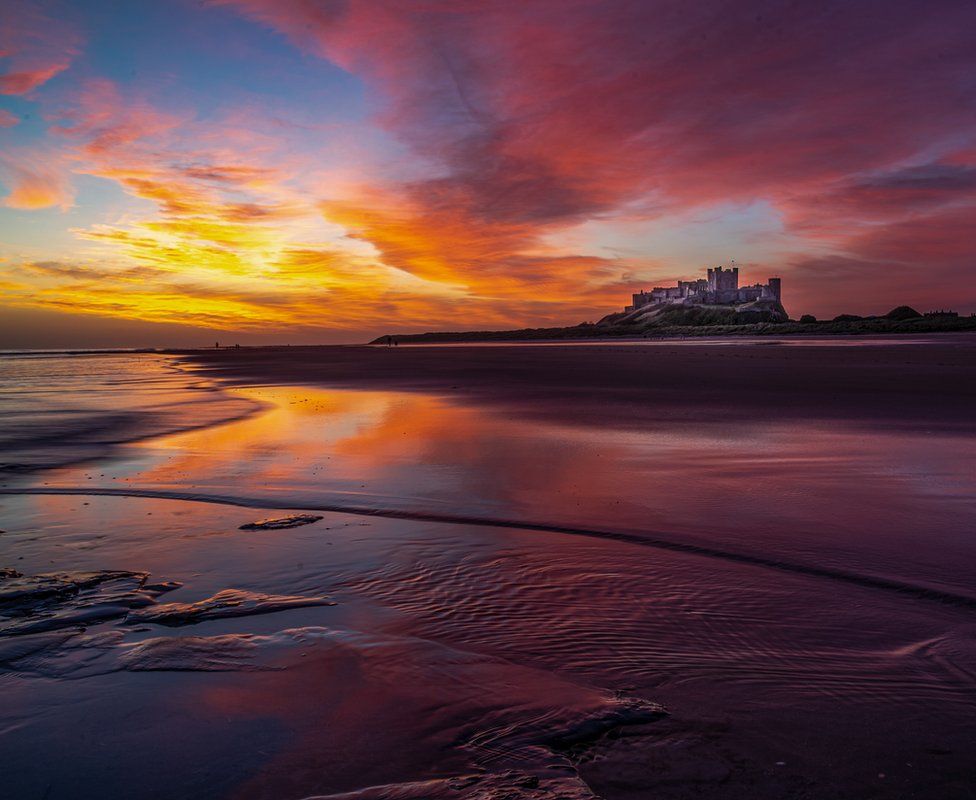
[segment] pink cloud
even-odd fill
[[[63,22],[45,15],[33,2],[18,2],[15,11],[12,6],[4,16],[3,24],[0,28],[0,57],[6,61],[5,69],[0,75],[0,94],[13,95],[25,94],[40,86],[68,68],[78,52],[80,40],[76,32]]]
[[[124,96],[115,83],[105,79],[87,80],[73,96],[71,103],[59,111],[53,131],[82,142],[85,154],[94,158],[110,154],[117,160],[124,151],[134,151],[134,146],[142,141],[159,138],[186,121],[185,117],[161,111],[137,97]]]
[[[68,68],[68,62],[64,62],[29,71],[11,72],[0,76],[0,94],[13,95],[24,94],[45,83],[53,77]]]
[[[970,193],[970,204],[942,209],[929,214],[918,214],[888,226],[870,229],[849,240],[846,244],[848,250],[860,256],[884,261],[923,265],[934,268],[945,267],[956,270],[958,275],[970,270],[976,261],[976,193]],[[952,290],[952,297],[976,298],[976,291],[960,285]],[[958,284],[958,280],[950,280],[947,285]]]
[[[737,9],[720,2],[700,3],[693,10],[667,3],[536,2],[520,6],[432,1],[421,6],[391,2],[312,3],[301,0],[224,0],[369,81],[387,100],[383,122],[418,149],[437,154],[452,168],[451,183],[477,196],[496,190],[499,167],[514,168],[519,212],[542,218],[572,214],[572,207],[599,208],[650,188],[663,189],[680,203],[754,195],[885,165],[957,132],[974,118],[964,79],[971,65],[961,30],[976,19],[971,3],[946,3],[939,13],[919,16],[913,3],[890,4],[884,15],[845,12],[846,4],[824,9],[785,9],[773,3]],[[919,63],[944,52],[953,56],[920,72]],[[891,32],[911,29],[909,41],[891,42]]]
[[[16,115],[8,111],[0,109],[0,128],[7,128],[16,126],[20,122],[20,118]]]

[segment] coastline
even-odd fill
[[[391,337],[399,343],[421,344],[425,343],[557,340],[613,340],[619,338],[658,339],[800,336],[872,336],[976,332],[976,317],[962,317],[948,320],[921,318],[900,321],[878,317],[856,320],[826,321],[808,323],[791,321],[781,323],[769,322],[728,325],[674,325],[656,326],[584,324],[570,327],[492,331],[432,332],[413,334],[395,334],[377,337],[370,344],[385,344]]]

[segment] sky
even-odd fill
[[[632,291],[702,276],[704,268],[736,261],[744,283],[782,276],[784,305],[791,314],[883,313],[898,304],[976,312],[976,4],[972,0],[753,2],[745,0],[165,0],[157,2],[6,0],[0,8],[0,347],[125,346],[354,342],[391,332],[555,326],[591,321],[626,305]]]

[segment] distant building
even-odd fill
[[[763,299],[781,301],[781,279],[777,277],[768,278],[768,283],[739,287],[738,266],[727,269],[720,266],[707,269],[707,278],[690,281],[678,281],[677,286],[671,287],[658,287],[633,294],[633,303],[625,308],[625,312],[631,312],[646,306],[660,304],[722,305],[736,305]]]

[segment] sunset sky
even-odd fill
[[[621,308],[634,290],[699,276],[704,268],[735,259],[748,283],[780,274],[790,314],[883,313],[895,305],[976,311],[976,1],[793,2],[610,0],[198,0],[43,2],[4,1],[0,18],[0,346],[187,345],[221,338],[229,343],[359,341],[384,332],[571,325]]]

